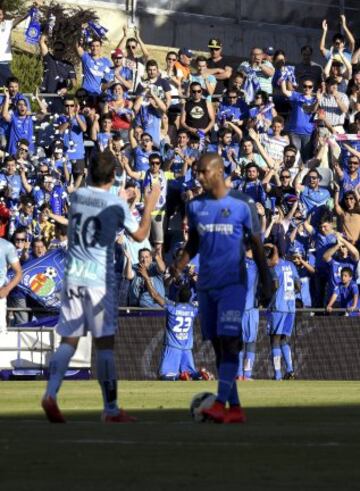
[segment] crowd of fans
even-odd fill
[[[14,242],[22,263],[44,255],[54,248],[66,248],[67,213],[73,191],[87,184],[87,166],[95,152],[110,152],[118,163],[113,193],[126,200],[135,217],[141,218],[144,190],[156,182],[160,184],[161,194],[152,217],[151,236],[141,244],[136,243],[121,230],[117,236],[115,259],[121,306],[157,307],[146,287],[143,272],[145,266],[156,290],[174,300],[179,284],[167,281],[167,265],[178,254],[187,238],[186,203],[203,191],[196,177],[196,161],[203,152],[216,152],[224,158],[227,187],[247,193],[256,203],[264,240],[276,245],[281,255],[293,261],[300,274],[302,285],[298,306],[334,308],[343,279],[342,268],[349,277],[354,299],[359,258],[360,218],[359,194],[360,178],[360,52],[343,16],[339,16],[342,30],[329,41],[327,21],[323,20],[320,46],[303,46],[297,63],[290,65],[282,47],[253,47],[248,59],[234,65],[228,62],[221,39],[211,38],[208,43],[209,55],[197,57],[189,47],[168,51],[162,63],[157,62],[136,28],[123,28],[123,34],[108,59],[103,53],[102,39],[80,39],[75,47],[81,66],[81,77],[77,76],[74,66],[63,58],[64,44],[58,41],[51,52],[46,34],[41,35],[39,47],[43,63],[43,81],[36,94],[36,104],[24,95],[18,79],[0,70],[4,90],[0,100],[1,167],[0,172],[0,236]],[[194,259],[180,281],[191,286],[195,298],[199,258]],[[8,306],[26,307],[28,299],[15,288],[8,300]],[[0,46],[0,63],[11,60],[11,46],[4,44]],[[0,10],[0,25],[8,26],[1,36],[11,35],[4,12]],[[322,66],[312,61],[313,51],[319,49],[323,57]],[[28,314],[17,312],[17,322],[26,322]]]

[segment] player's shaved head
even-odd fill
[[[209,166],[209,168],[215,169],[224,170],[224,162],[221,156],[214,152],[210,152],[201,156],[201,158],[199,159],[197,167],[198,169],[203,168]]]
[[[197,174],[197,178],[200,183],[205,191],[210,191],[212,194],[217,195],[219,190],[222,195],[224,188],[225,184],[224,179],[224,163],[222,158],[216,153],[206,153],[201,157],[197,163],[196,168]]]

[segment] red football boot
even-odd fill
[[[238,424],[247,422],[246,421],[246,416],[244,410],[239,406],[229,406],[231,407],[226,410],[225,418],[224,419],[224,423],[229,424],[233,424],[238,423]]]
[[[192,380],[192,378],[189,372],[188,371],[185,371],[181,372],[179,376],[179,380],[184,381],[188,381]]]
[[[115,415],[111,415],[106,413],[105,411],[103,412],[101,417],[101,421],[105,423],[132,423],[137,421],[137,418],[132,416],[128,415],[124,410],[120,409],[119,413]]]
[[[219,401],[215,401],[213,405],[209,408],[207,409],[203,409],[201,412],[205,417],[207,421],[212,421],[218,423],[223,423],[225,418],[226,412],[225,405]]]
[[[45,413],[48,420],[52,423],[65,423],[66,421],[59,408],[55,399],[54,400],[51,396],[47,396],[42,399],[41,405]]]

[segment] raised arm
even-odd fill
[[[325,42],[326,44],[326,39],[328,28],[327,21],[325,18],[322,22],[322,35],[320,41],[320,51],[321,53],[325,58],[326,54],[326,47]]]
[[[78,42],[76,42],[75,47],[76,52],[79,58],[82,58],[85,52],[84,48],[83,48],[82,44],[81,44]]]
[[[151,213],[155,208],[157,202],[160,195],[160,186],[154,185],[149,193],[145,193],[145,199],[144,197],[145,205],[140,224],[138,230],[135,232],[129,233],[134,240],[138,242],[142,242],[146,238],[147,238],[150,231],[151,221]]]
[[[11,120],[11,116],[9,110],[10,101],[10,97],[9,92],[7,88],[4,88],[4,95],[5,97],[4,102],[2,106],[1,113],[2,118],[7,122],[9,123]]]
[[[152,283],[152,282],[145,265],[141,264],[140,266],[139,264],[139,274],[143,277],[145,284],[146,287],[152,299],[162,307],[166,306],[165,305],[165,299],[157,292]]]
[[[275,165],[275,163],[273,159],[268,155],[263,146],[260,140],[259,136],[253,128],[249,128],[249,134],[250,138],[254,141],[260,154],[266,163],[269,169],[274,169]]]
[[[340,15],[341,24],[348,41],[349,45],[349,48],[352,54],[354,51],[356,42],[354,37],[347,25],[346,19],[345,15]]]
[[[139,32],[137,28],[134,28],[134,34],[135,38],[138,42],[141,50],[142,51],[144,60],[147,61],[149,58],[150,54],[146,46],[142,40]]]
[[[44,34],[42,34],[40,38],[39,47],[40,45],[40,53],[42,57],[45,57],[49,52],[48,46],[47,43],[47,36]]]
[[[22,269],[19,261],[15,261],[17,262],[11,263],[11,267],[13,270],[15,274],[13,278],[6,284],[4,286],[0,287],[0,299],[6,298],[13,289],[18,285],[22,278]]]
[[[282,94],[287,97],[290,98],[293,92],[293,91],[287,89],[286,81],[284,80],[282,80],[280,87]]]
[[[120,49],[124,50],[126,46],[126,42],[128,33],[128,29],[126,25],[122,26],[123,34],[119,41],[117,46],[116,49]]]

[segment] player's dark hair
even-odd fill
[[[344,273],[348,273],[350,277],[353,277],[353,270],[349,267],[346,266],[341,269],[341,274]]]
[[[151,139],[152,142],[153,140],[152,136],[148,133],[147,132],[143,132],[141,136],[141,139],[145,136]]]
[[[116,158],[114,156],[109,150],[105,150],[104,152],[100,152],[94,155],[90,163],[90,167],[89,169],[92,183],[95,185],[99,185],[106,184],[113,180],[115,171],[117,164]]]
[[[190,301],[192,295],[192,291],[191,290],[188,286],[184,285],[180,287],[177,294],[178,300],[181,303],[186,303]]]

